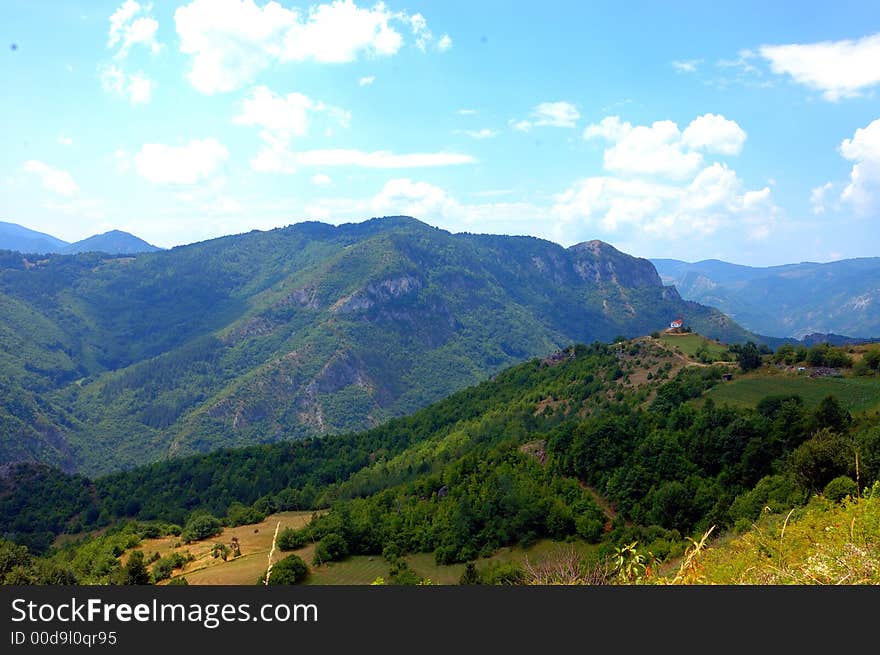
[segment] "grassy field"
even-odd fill
[[[704,398],[711,398],[718,404],[727,404],[743,407],[755,407],[760,400],[769,395],[794,394],[800,395],[806,406],[812,408],[817,406],[825,396],[832,395],[842,402],[852,414],[880,409],[880,378],[861,378],[857,377],[839,378],[832,377],[810,378],[804,374],[799,375],[782,373],[770,374],[763,371],[738,377],[731,381],[720,384],[709,391]]]
[[[684,583],[709,584],[874,584],[880,584],[880,494],[870,498],[833,502],[817,496],[805,507],[794,509],[791,514],[764,515],[743,535],[727,535],[713,541],[699,556],[698,566]],[[657,581],[669,583],[675,577],[673,573]]]
[[[679,350],[690,357],[694,357],[696,352],[701,346],[705,346],[707,350],[715,361],[720,361],[725,353],[728,351],[728,347],[716,341],[707,338],[699,334],[693,333],[680,334],[663,332],[658,339],[668,347]]]
[[[136,549],[143,551],[148,558],[153,553],[165,556],[177,551],[185,556],[189,553],[195,558],[182,569],[175,570],[172,578],[184,576],[190,585],[254,585],[265,573],[276,526],[279,522],[281,531],[287,527],[300,528],[310,522],[312,511],[284,512],[269,516],[261,523],[224,529],[219,536],[189,544],[181,544],[179,538],[173,536],[143,540]],[[305,584],[318,585],[368,585],[380,577],[389,580],[389,563],[380,556],[354,556],[317,567],[312,564],[315,546],[311,544],[292,552],[303,558],[310,567],[310,575]],[[502,548],[491,556],[477,560],[477,568],[482,569],[494,562],[526,562],[539,563],[572,546],[586,559],[597,551],[598,546],[579,541],[565,543],[543,540],[525,549],[517,547]],[[405,556],[410,567],[418,576],[429,579],[435,584],[448,585],[457,584],[465,568],[465,564],[437,565],[431,552]],[[237,538],[242,553],[240,557],[223,560],[212,556],[213,545],[219,543],[228,545],[233,537]],[[272,560],[276,562],[292,553],[276,550]],[[124,563],[131,551],[120,557]]]
[[[388,579],[389,565],[381,556],[353,556],[343,561],[312,568],[306,584],[325,585],[368,585],[379,576]],[[569,543],[556,542],[551,540],[541,540],[528,548],[510,547],[500,549],[490,557],[477,559],[476,564],[478,570],[482,570],[493,562],[510,562],[523,563],[527,558],[532,563],[538,563],[554,556],[562,550],[572,546],[587,560],[599,547],[580,541]],[[465,569],[465,564],[437,565],[432,553],[420,553],[404,557],[411,569],[421,577],[430,579],[433,584],[448,585],[456,585]],[[311,558],[301,555],[308,562]]]
[[[187,551],[195,557],[194,561],[188,563],[183,570],[175,570],[173,577],[184,576],[190,584],[209,585],[247,585],[254,584],[267,568],[267,558],[272,542],[276,525],[280,522],[282,531],[285,527],[300,528],[309,522],[312,512],[283,512],[269,516],[261,523],[224,529],[220,536],[182,546],[178,537],[167,537],[143,540],[138,548],[148,556],[155,551],[164,556],[176,551],[186,556]],[[229,544],[233,537],[237,537],[242,556],[224,562],[221,558],[214,558],[211,553],[214,543]]]

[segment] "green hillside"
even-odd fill
[[[222,527],[256,523],[276,512],[322,509],[308,524],[282,535],[281,552],[308,552],[319,583],[329,562],[349,562],[337,570],[352,581],[387,566],[390,583],[416,582],[413,562],[420,562],[419,573],[428,575],[427,557],[440,567],[477,561],[483,566],[505,548],[523,549],[543,540],[589,543],[589,567],[612,561],[626,544],[639,544],[623,558],[652,555],[658,565],[673,566],[689,542],[714,526],[719,534],[749,526],[767,506],[778,513],[803,504],[811,495],[868,486],[880,476],[880,428],[876,415],[851,416],[833,396],[812,409],[800,399],[775,395],[753,408],[690,402],[729,383],[721,381],[730,364],[707,366],[669,349],[662,340],[649,337],[607,345],[577,346],[521,364],[404,418],[395,419],[366,432],[305,439],[175,459],[92,480],[37,466],[13,466],[0,482],[0,532],[42,553],[63,533],[106,532],[62,547],[33,563],[28,576],[71,576],[82,582],[114,581],[127,574],[117,557],[152,535],[179,534],[183,553],[189,540],[203,551]],[[613,579],[634,581],[637,568]],[[488,567],[475,573],[498,581]]]
[[[663,287],[652,265],[595,240],[566,249],[536,238],[447,233],[409,218],[395,217],[339,226],[311,223],[217,239],[164,251],[122,257],[98,254],[29,256],[0,252],[0,359],[0,368],[16,397],[32,397],[46,420],[0,451],[0,462],[37,461],[95,474],[209,450],[368,428],[413,411],[528,358],[545,355],[567,344],[649,333],[680,313],[702,333],[730,341],[743,341],[750,335],[718,312],[681,300],[674,289]],[[21,412],[2,401],[0,415],[10,422]]]

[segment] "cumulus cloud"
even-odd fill
[[[768,61],[773,72],[782,75],[789,75],[796,82],[822,92],[824,98],[833,102],[859,95],[867,89],[880,83],[880,33],[853,40],[826,41],[809,44],[765,45],[759,48],[760,55]]]
[[[403,30],[408,27],[418,48],[425,50],[433,38],[423,16],[391,11],[381,1],[369,9],[359,7],[351,0],[339,0],[310,7],[308,14],[272,1],[260,6],[252,0],[193,0],[189,4],[179,7],[175,13],[175,23],[180,42],[180,50],[192,58],[188,79],[197,90],[207,94],[232,91],[251,82],[257,74],[274,63],[313,61],[325,63],[344,63],[353,61],[362,55],[378,57],[395,55],[404,44]]]
[[[358,81],[359,86],[367,86],[371,85],[375,82],[376,76],[364,76],[366,77],[361,77]]]
[[[176,146],[154,143],[144,144],[139,152],[135,154],[133,160],[135,169],[140,176],[155,184],[192,185],[210,178],[216,174],[229,156],[228,149],[215,139],[210,138],[201,140],[192,140],[184,146]]]
[[[71,196],[79,192],[79,188],[70,173],[66,170],[54,168],[43,162],[36,160],[28,160],[23,165],[23,170],[36,175],[40,178],[43,188],[53,193],[65,196]]]
[[[560,101],[558,102],[542,102],[534,107],[528,119],[510,121],[511,127],[516,130],[525,132],[537,126],[545,126],[567,128],[573,128],[580,117],[580,113],[572,103]]]
[[[876,213],[880,208],[880,119],[876,119],[866,127],[857,129],[851,139],[843,139],[839,149],[840,153],[845,159],[854,163],[851,170],[849,182],[841,193],[841,200],[852,205],[856,212],[862,215]]]
[[[441,52],[445,52],[452,48],[453,43],[451,38],[448,34],[444,34],[439,40],[437,44],[437,49]]]
[[[731,155],[740,153],[747,134],[737,123],[722,116],[709,113],[696,118],[682,132],[675,122],[667,120],[657,121],[649,126],[634,125],[623,121],[617,116],[606,117],[598,123],[587,125],[582,136],[587,140],[598,138],[611,142],[611,146],[605,149],[603,163],[606,170],[623,175],[657,175],[677,179],[689,178],[704,165],[702,150],[711,153]]]
[[[729,120],[721,115],[708,113],[694,119],[682,133],[682,145],[694,149],[704,149],[711,153],[726,155],[736,155],[740,153],[746,138],[746,133],[735,121]]]
[[[690,182],[681,185],[645,180],[603,176],[587,178],[557,196],[554,213],[559,219],[559,229],[570,228],[575,223],[591,225],[609,233],[630,227],[656,237],[668,239],[689,236],[699,237],[712,234],[721,229],[743,230],[748,238],[761,239],[767,236],[778,211],[773,204],[769,187],[757,190],[747,190],[735,172],[723,164],[715,163],[701,170]]]
[[[370,202],[371,211],[375,214],[397,214],[414,216],[431,217],[443,216],[455,211],[457,204],[446,191],[441,188],[425,182],[415,182],[405,178],[389,180],[382,189]]]
[[[352,115],[348,111],[314,100],[303,94],[294,92],[283,96],[277,94],[267,87],[259,86],[252,89],[243,102],[241,113],[234,118],[234,123],[261,127],[274,132],[282,132],[300,136],[307,133],[310,114],[326,113],[342,126],[349,127]]]

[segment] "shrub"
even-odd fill
[[[270,585],[293,585],[298,584],[304,580],[309,574],[309,570],[304,560],[300,557],[296,555],[289,555],[272,566],[271,572],[268,581]]]
[[[837,502],[849,497],[855,497],[858,493],[858,488],[855,482],[847,476],[839,476],[830,481],[825,487],[823,494],[830,500]]]
[[[307,544],[309,540],[309,535],[307,530],[296,530],[292,528],[286,528],[280,532],[276,542],[278,548],[283,551],[295,550],[301,548]]]
[[[222,531],[222,527],[220,523],[215,517],[206,514],[194,517],[189,520],[179,536],[187,543],[209,538],[217,535]]]
[[[348,553],[348,547],[343,537],[335,533],[331,533],[324,536],[318,544],[316,548],[313,562],[318,565],[323,563],[343,559]]]

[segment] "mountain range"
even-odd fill
[[[117,230],[95,235],[73,243],[69,243],[51,235],[35,231],[17,224],[0,221],[0,250],[9,250],[32,254],[58,253],[63,254],[75,254],[85,252],[102,252],[112,254],[132,254],[156,251],[160,249],[129,233]]]
[[[91,252],[73,256],[51,255],[36,259],[12,251],[0,255],[0,463],[34,460],[94,475],[189,453],[362,429],[411,412],[533,356],[543,356],[569,344],[645,334],[664,327],[679,314],[696,330],[731,343],[755,337],[717,310],[681,299],[674,287],[664,286],[653,265],[596,240],[566,248],[537,238],[449,233],[407,217],[388,217],[338,226],[308,222],[264,232],[255,231],[161,251],[120,257]]]
[[[801,338],[814,333],[844,335],[862,338],[880,337],[880,258],[857,258],[825,263],[801,263],[761,268],[738,265],[716,260],[706,260],[692,263],[671,259],[651,259],[664,283],[674,285],[684,298],[717,308],[748,329],[764,335]]]

